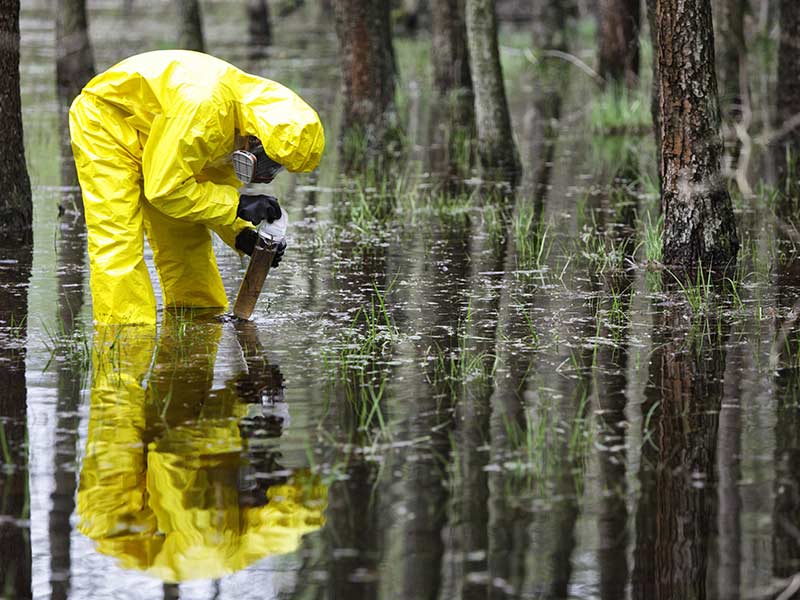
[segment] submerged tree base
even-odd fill
[[[663,191],[662,202],[665,226],[663,248],[663,263],[669,266],[676,266],[683,270],[691,270],[701,265],[715,269],[723,269],[735,263],[740,244],[737,233],[729,193],[720,185],[710,189],[691,189],[691,184],[679,184],[677,189],[667,189]]]

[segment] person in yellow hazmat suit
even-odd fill
[[[291,172],[310,172],[318,166],[324,146],[324,131],[317,112],[295,93],[277,82],[246,73],[217,58],[191,51],[152,51],[125,59],[92,79],[72,104],[69,115],[71,141],[85,208],[94,317],[97,324],[155,324],[156,301],[144,259],[144,234],[152,248],[166,306],[227,308],[227,300],[212,248],[212,231],[231,247],[250,255],[256,240],[254,225],[265,219],[270,222],[282,216],[278,201],[272,196],[239,194],[240,183],[231,158],[236,151],[246,150],[257,182],[269,182],[281,167]]]
[[[251,331],[237,331],[248,367],[218,389],[213,389],[214,360],[222,333],[222,323],[181,323],[165,312],[161,338],[156,346],[153,327],[98,326],[93,353],[91,401],[86,448],[81,466],[77,505],[79,531],[96,542],[98,551],[116,559],[123,568],[139,570],[169,583],[224,577],[266,557],[296,551],[303,535],[319,529],[324,523],[323,513],[327,503],[327,487],[306,467],[286,471],[276,442],[288,420],[280,371],[267,362]]]

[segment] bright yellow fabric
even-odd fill
[[[323,526],[328,489],[307,468],[295,472],[285,482],[270,486],[259,507],[240,502],[239,471],[247,466],[246,441],[240,437],[238,422],[248,409],[237,393],[238,374],[222,390],[213,390],[214,361],[222,331],[221,323],[179,324],[168,315],[157,346],[153,327],[100,328],[93,358],[94,369],[86,453],[82,463],[78,496],[79,531],[96,541],[98,551],[116,558],[123,567],[141,570],[168,582],[220,577],[241,569],[267,556],[295,551],[303,535]],[[257,385],[264,388],[273,380],[267,379]]]
[[[233,248],[236,235],[251,224],[236,217],[239,184],[229,160],[237,135],[257,135],[269,156],[294,173],[310,171],[317,167],[324,147],[324,130],[316,112],[295,93],[275,82],[242,72],[228,63],[201,53],[177,50],[152,52],[130,57],[91,80],[69,110],[71,139],[83,195],[89,240],[91,282],[95,320],[99,323],[155,323],[155,302],[143,256],[143,231],[156,251],[156,262],[167,305],[226,308],[227,302],[211,248],[210,228]]]

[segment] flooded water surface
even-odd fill
[[[527,31],[504,30],[502,51],[512,116],[526,176],[517,188],[485,189],[457,156],[445,165],[445,111],[431,93],[427,37],[397,39],[399,71],[398,108],[408,136],[389,173],[380,177],[344,177],[336,149],[341,98],[335,39],[330,22],[310,8],[285,19],[267,56],[249,58],[245,42],[246,21],[224,2],[205,2],[208,52],[291,86],[320,111],[329,142],[319,173],[300,177],[282,173],[271,188],[289,214],[289,247],[279,268],[271,271],[250,323],[189,310],[160,313],[158,327],[93,327],[84,234],[80,219],[57,211],[76,191],[61,184],[59,160],[59,106],[55,93],[53,3],[33,0],[22,7],[22,72],[26,149],[35,195],[34,255],[6,255],[0,261],[3,410],[0,539],[6,597],[90,599],[111,598],[384,598],[411,599],[489,598],[714,599],[793,597],[800,585],[800,372],[798,232],[777,217],[757,152],[749,173],[756,194],[735,201],[743,247],[736,273],[714,285],[704,275],[680,284],[659,265],[658,187],[646,92],[624,106],[631,133],[606,137],[597,128],[614,108],[587,75],[565,61],[536,62]],[[106,2],[88,2],[97,68],[103,69],[131,53],[172,46],[174,21],[169,2]],[[245,272],[241,259],[220,243],[217,257],[231,301]],[[592,28],[582,23],[575,31],[575,54],[592,61]],[[754,71],[753,94],[772,85],[767,74]],[[458,159],[464,176],[445,185]]]

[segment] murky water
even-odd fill
[[[778,226],[766,192],[738,205],[744,244],[741,267],[724,293],[697,286],[669,291],[649,260],[648,227],[655,220],[652,143],[647,136],[607,139],[592,131],[594,84],[565,64],[532,67],[523,50],[529,39],[523,32],[504,37],[506,76],[526,179],[504,202],[473,193],[439,196],[440,111],[429,93],[425,39],[397,41],[401,72],[400,106],[408,129],[408,152],[391,181],[366,190],[339,176],[334,142],[316,176],[281,176],[275,186],[290,217],[290,247],[280,268],[271,272],[253,322],[243,325],[197,313],[165,314],[158,328],[93,329],[81,227],[57,217],[60,189],[51,2],[30,1],[22,9],[22,70],[27,154],[35,190],[36,233],[29,285],[10,285],[30,258],[3,256],[2,372],[9,399],[3,401],[1,550],[8,597],[98,598],[686,598],[791,597],[791,579],[800,569],[800,381],[798,365],[796,242],[790,228]],[[318,108],[333,143],[338,125],[338,69],[331,23],[308,14],[282,23],[271,56],[250,61],[243,43],[246,21],[225,2],[207,2],[208,51],[292,86]],[[90,2],[96,61],[100,69],[131,53],[167,46],[172,37],[171,2],[137,1],[126,18],[118,1]],[[231,299],[244,272],[239,258],[220,246],[219,265]],[[365,207],[387,202],[393,214],[377,223],[367,217]],[[756,73],[753,90],[770,89],[766,74]],[[751,183],[767,177],[753,166]]]

